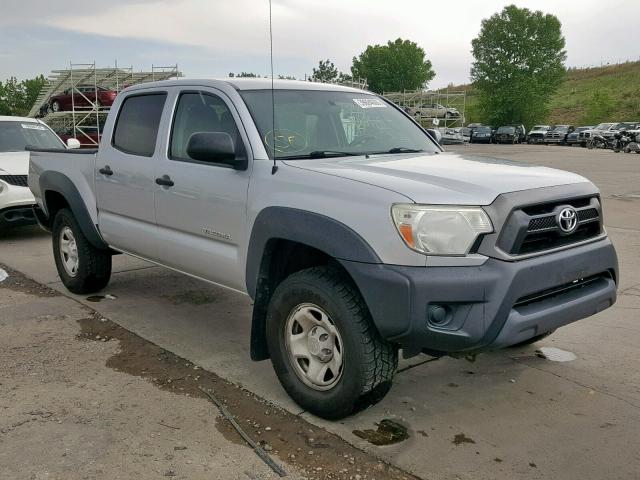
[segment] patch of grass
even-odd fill
[[[548,118],[540,119],[538,123],[584,125],[592,125],[603,122],[622,121],[640,121],[640,61],[582,69],[568,69],[564,82],[550,98],[550,112]],[[478,121],[479,115],[476,96],[472,85],[463,85],[448,88],[452,91],[466,90],[466,122]]]

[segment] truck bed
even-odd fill
[[[28,185],[34,196],[38,205],[46,211],[43,201],[48,185],[62,183],[74,188],[84,202],[93,222],[97,224],[97,213],[95,193],[94,172],[97,149],[76,150],[62,149],[41,149],[29,148],[30,154]]]

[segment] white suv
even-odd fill
[[[20,117],[0,116],[0,229],[37,223],[33,211],[35,200],[27,185],[27,179],[29,167],[29,152],[25,151],[25,147],[29,145],[44,148],[64,148],[64,144],[56,134],[45,124],[38,120]]]

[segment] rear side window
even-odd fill
[[[151,94],[130,96],[125,99],[120,109],[116,123],[112,143],[114,147],[128,154],[150,157],[154,154],[159,125],[167,94],[162,92]]]

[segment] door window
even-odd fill
[[[127,97],[121,106],[115,126],[112,143],[115,148],[129,154],[150,157],[154,154],[159,125],[167,94],[163,93],[152,93],[154,94],[135,95]]]
[[[169,149],[169,158],[176,160],[193,161],[187,153],[187,148],[190,137],[195,133],[208,132],[223,132],[229,134],[235,147],[237,158],[245,156],[244,146],[235,121],[231,112],[225,102],[218,96],[203,92],[185,92],[180,95],[174,117]]]

